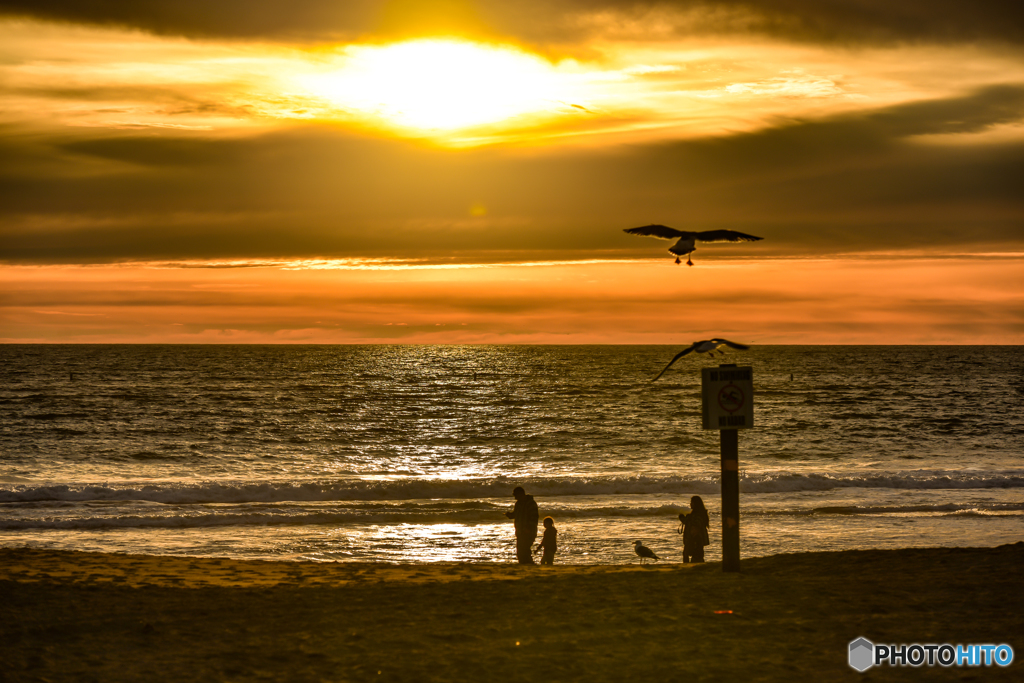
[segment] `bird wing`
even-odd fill
[[[625,229],[624,232],[631,234],[656,237],[663,239],[676,239],[691,234],[674,229],[667,226],[651,224],[653,225],[644,226],[635,228]]]
[[[656,381],[680,358],[690,353],[695,349],[695,345],[691,345],[691,346],[678,353],[652,381]]]
[[[746,234],[731,230],[711,230],[695,233],[696,239],[706,242],[726,242],[757,241],[762,240],[763,238]]]
[[[723,344],[737,350],[748,350],[750,347],[747,345],[736,343],[725,339],[717,338],[710,340],[721,345]]]

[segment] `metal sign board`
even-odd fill
[[[723,366],[702,369],[702,406],[703,428],[713,430],[727,430],[752,428],[754,424],[752,367]]]

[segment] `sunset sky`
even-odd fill
[[[420,0],[175,0],[0,0],[0,342],[345,343],[685,343],[715,335],[750,343],[1024,343],[1024,4],[998,1],[765,0],[700,2]],[[762,237],[760,243],[698,244],[693,267],[674,264],[667,241],[624,234],[623,229],[654,223],[690,230],[733,229]]]

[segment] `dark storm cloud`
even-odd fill
[[[435,150],[400,142],[353,137],[323,127],[246,139],[218,139],[175,133],[110,135],[58,142],[10,134],[0,138],[0,258],[15,262],[100,262],[141,259],[327,257],[445,258],[495,260],[573,259],[661,254],[669,243],[622,234],[623,228],[657,222],[683,229],[733,228],[770,238],[755,244],[701,249],[733,254],[824,254],[924,247],[952,254],[1023,246],[1024,204],[1018,181],[1024,174],[1024,147],[1019,143],[971,143],[962,137],[1024,119],[1024,88],[995,86],[961,98],[915,103],[817,121],[788,121],[758,132],[701,140],[589,150]],[[469,208],[478,203],[488,208],[486,217],[472,218]]]
[[[698,33],[754,33],[821,42],[967,41],[992,39],[1015,42],[1024,41],[1024,4],[1014,0],[899,0],[718,0],[714,2],[607,0],[523,0],[513,3],[502,0],[392,0],[388,3],[370,0],[219,0],[213,3],[197,0],[109,0],[100,3],[75,0],[0,0],[0,13],[62,21],[137,27],[154,33],[205,36],[295,38],[326,40],[407,31],[441,32],[474,29],[541,42],[585,39],[589,32],[597,30],[592,21],[580,21],[581,14],[618,13],[612,23],[625,24],[623,20],[670,19],[679,35]]]

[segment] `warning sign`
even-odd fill
[[[716,368],[702,368],[702,402],[703,428],[716,430],[753,428],[753,391],[752,368],[723,365]]]
[[[733,414],[742,409],[745,403],[745,395],[741,388],[733,384],[728,384],[720,389],[718,393],[718,402],[721,409],[731,414]]]

